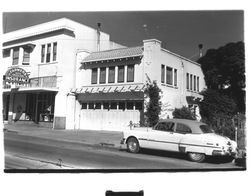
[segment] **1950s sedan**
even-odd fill
[[[129,130],[123,132],[124,136],[123,140],[120,142],[123,144],[127,144],[127,151],[134,153],[138,153],[141,148],[145,148],[179,152],[186,153],[191,161],[200,162],[204,161],[204,160],[207,155],[214,156],[234,156],[236,152],[237,146],[236,142],[228,138],[214,133],[214,132],[209,126],[204,123],[196,121],[183,119],[167,119],[165,120],[161,120],[152,128],[136,128]]]

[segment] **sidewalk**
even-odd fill
[[[110,131],[88,130],[67,130],[53,129],[41,127],[35,125],[5,124],[4,127],[4,131],[15,132],[19,134],[20,135],[24,135],[41,138],[48,139],[56,140],[75,143],[79,143],[94,146],[98,146],[121,149],[121,145],[120,142],[123,137],[123,133],[122,132],[114,131]]]

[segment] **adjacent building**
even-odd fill
[[[5,35],[3,46],[3,58],[6,71],[3,78],[4,87],[3,92],[3,117],[10,123],[20,123],[34,122],[44,126],[49,126],[54,128],[79,129],[118,130],[129,128],[130,123],[140,125],[144,120],[144,113],[146,101],[144,92],[147,82],[156,81],[162,92],[162,118],[171,118],[173,109],[188,105],[199,117],[199,109],[197,104],[203,97],[199,94],[205,87],[204,75],[199,64],[179,55],[169,51],[161,47],[161,41],[154,39],[144,40],[140,46],[132,47],[126,47],[110,41],[110,36],[100,31],[100,23],[95,30],[66,18],[12,32]]]
[[[71,90],[71,97],[77,101],[70,107],[75,109],[71,113],[74,118],[69,121],[73,123],[69,128],[84,129],[119,130],[128,127],[131,123],[139,125],[144,121],[145,99],[144,90],[148,82],[156,81],[162,92],[162,105],[163,103],[161,118],[172,118],[172,113],[175,108],[180,108],[183,106],[189,106],[199,118],[199,108],[197,104],[203,97],[199,94],[205,87],[204,76],[199,64],[165,49],[161,47],[161,41],[154,39],[144,40],[141,46],[94,52],[86,56],[80,63],[77,73],[77,88]]]
[[[4,71],[3,82],[3,120],[13,123],[29,123],[34,122],[44,126],[56,128],[65,128],[66,124],[67,108],[66,110],[67,100],[67,94],[71,88],[75,87],[76,57],[79,51],[84,51],[93,52],[99,50],[106,50],[116,48],[122,46],[110,41],[110,36],[100,31],[100,27],[94,29],[68,19],[63,18],[58,20],[53,21],[4,34],[3,38],[4,42],[2,46],[3,52],[3,63],[2,67]]]

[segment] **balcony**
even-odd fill
[[[57,76],[50,76],[46,77],[42,77],[29,79],[29,81],[21,81],[23,80],[17,81],[3,81],[3,89],[23,88],[32,88],[36,87],[49,88],[56,88],[57,86]]]

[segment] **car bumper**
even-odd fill
[[[231,151],[217,150],[213,150],[212,155],[215,156],[230,156],[235,157],[236,153],[236,151]]]

